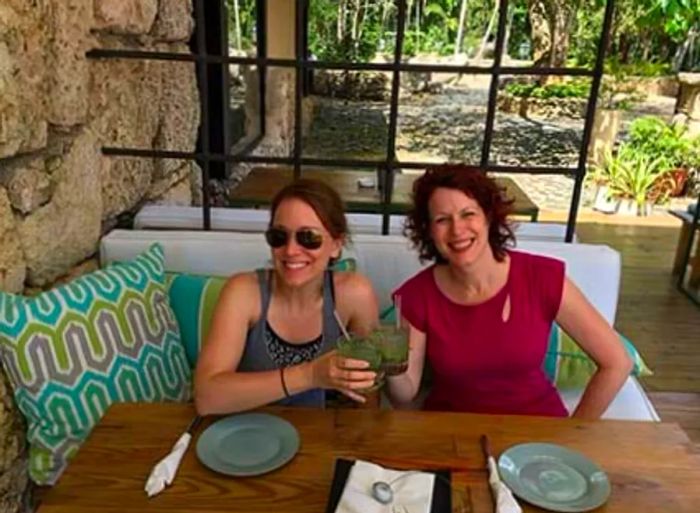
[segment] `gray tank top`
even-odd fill
[[[286,342],[274,333],[267,321],[267,317],[271,296],[271,283],[269,270],[259,269],[257,275],[260,289],[261,305],[261,311],[259,320],[247,333],[244,351],[237,370],[245,372],[272,370],[313,360],[322,354],[334,348],[338,339],[342,333],[334,315],[335,307],[332,270],[324,273],[323,291],[322,328],[321,336],[310,342],[302,344],[293,344]]]

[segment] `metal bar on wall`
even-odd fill
[[[187,159],[194,160],[202,158],[202,153],[117,147],[102,147],[103,154],[113,156],[155,158]],[[209,153],[209,161],[219,161],[258,163],[293,164],[293,157],[273,157],[249,155],[259,138],[245,147],[237,154],[225,154]],[[490,164],[484,167],[486,171],[502,173],[521,173],[545,175],[576,175],[578,167],[544,166],[530,166],[526,167]],[[386,165],[386,160],[336,159],[327,159],[302,156],[299,160],[305,166],[378,168]],[[406,169],[423,169],[434,164],[434,162],[424,161],[402,161],[396,165]]]
[[[482,168],[489,164],[496,110],[496,105],[498,93],[500,68],[502,60],[505,38],[507,18],[507,0],[499,0],[499,11],[498,24],[494,54],[494,59],[491,82],[489,92],[488,108],[485,123],[480,164]]]
[[[234,64],[285,67],[296,67],[296,61],[292,59],[283,59],[277,58],[267,59],[265,55],[254,57],[223,56],[207,55],[200,57],[196,55],[174,52],[162,52],[138,50],[108,49],[93,49],[85,53],[87,58],[115,58],[145,60],[190,61],[203,60],[210,64]],[[444,64],[416,63],[406,63],[402,62],[399,66],[399,71],[406,72],[425,72],[492,75],[494,71],[495,66],[464,66]],[[530,75],[585,76],[592,77],[595,71],[583,68],[578,68],[501,66],[497,69],[500,75]],[[367,71],[392,71],[396,68],[393,63],[332,62],[311,60],[304,63],[305,68],[312,69]],[[264,45],[264,39],[259,41],[257,45]],[[258,19],[258,22],[264,23],[265,19]],[[265,6],[265,1],[260,3]]]
[[[302,133],[302,124],[303,76],[305,71],[304,66],[306,59],[304,53],[304,30],[303,26],[304,18],[305,4],[307,0],[296,0],[295,7],[295,76],[294,129],[293,162],[295,179],[301,176]]]
[[[406,0],[398,0],[397,26],[392,71],[392,83],[390,101],[390,111],[386,161],[379,174],[380,178],[378,185],[381,185],[383,214],[382,219],[382,234],[388,234],[390,226],[390,208],[394,183],[394,175],[397,163],[396,154],[396,138],[398,122],[398,109],[401,73],[400,69],[406,21]]]
[[[567,224],[565,242],[573,242],[578,211],[586,169],[588,154],[588,149],[595,117],[596,106],[603,74],[605,57],[610,38],[610,31],[614,10],[614,0],[607,0],[604,17],[600,43],[598,49],[590,91],[577,169]]]
[[[230,113],[229,88],[230,84],[228,67],[220,64],[206,62],[208,101],[209,147],[205,150],[208,154],[212,152],[223,153],[228,152],[230,147],[229,122]],[[202,2],[205,27],[203,31],[205,44],[204,52],[199,52],[201,56],[219,56],[223,58],[228,57],[228,35],[225,4],[224,0],[207,0]],[[210,161],[209,166],[210,176],[219,179],[228,178],[228,162]]]
[[[257,56],[258,86],[259,104],[260,108],[258,113],[259,119],[259,132],[260,138],[266,134],[266,95],[267,73],[268,68],[266,58],[267,60],[267,0],[256,0],[256,38]]]
[[[199,142],[200,150],[198,162],[202,169],[202,191],[203,225],[204,230],[211,230],[210,192],[209,188],[210,174],[209,161],[210,142],[208,70],[206,62],[202,58],[196,62],[196,67],[199,86],[201,111],[199,134]],[[206,43],[206,22],[204,0],[197,0],[195,4],[196,28],[196,44],[198,56],[206,55],[207,48]]]
[[[240,162],[294,165],[296,177],[306,165],[325,166],[328,171],[349,171],[353,168],[380,169],[382,193],[381,209],[383,234],[388,232],[390,206],[396,169],[425,169],[431,162],[399,162],[395,157],[401,72],[425,72],[466,73],[492,76],[484,140],[482,144],[481,163],[487,171],[538,174],[566,174],[575,175],[574,196],[567,226],[567,241],[572,238],[585,170],[587,146],[590,140],[595,104],[601,81],[605,51],[610,38],[610,29],[614,0],[608,0],[595,69],[591,70],[576,68],[543,68],[502,66],[508,0],[499,0],[499,19],[494,62],[489,66],[463,66],[402,63],[401,58],[407,13],[406,0],[398,0],[396,47],[393,63],[366,63],[309,61],[303,37],[307,22],[306,12],[309,0],[296,0],[295,31],[295,59],[268,59],[266,35],[267,31],[267,0],[257,0],[257,57],[232,57],[220,49],[227,31],[219,25],[219,35],[211,41],[206,27],[211,25],[205,0],[195,0],[196,31],[192,42],[193,54],[131,50],[101,49],[90,50],[85,54],[90,58],[150,59],[169,61],[195,62],[199,84],[202,114],[198,149],[194,152],[103,147],[103,154],[152,158],[173,158],[195,160],[202,166],[204,226],[210,230],[210,190],[208,186],[212,163],[221,164]],[[557,75],[593,77],[578,167],[510,166],[489,164],[495,119],[499,77],[505,75]],[[389,120],[389,138],[385,160],[303,158],[302,153],[303,80],[306,70],[335,69],[391,71],[393,76]],[[251,145],[232,155],[228,146],[213,147],[211,122],[218,110],[212,103],[211,81],[216,79],[215,68],[224,73],[226,63],[257,65],[259,74],[260,116],[260,133],[256,140],[260,140],[266,129],[265,114],[267,68],[271,66],[294,68],[296,73],[295,108],[295,139],[293,156],[284,157],[250,156]],[[228,113],[224,112],[224,130],[228,125]],[[214,5],[223,6],[223,0],[217,0]],[[219,9],[219,18],[227,18]]]
[[[309,34],[308,29],[310,2],[314,0],[309,0],[304,2],[303,18],[301,26],[302,26],[302,50],[304,58],[303,83],[302,96],[306,97],[312,93],[312,76],[313,70],[307,67],[310,58],[309,43]]]

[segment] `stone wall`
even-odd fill
[[[681,124],[687,127],[687,133],[688,137],[693,137],[700,136],[700,73],[679,73],[680,90],[676,105],[673,122]]]
[[[523,117],[557,118],[562,117],[567,117],[577,119],[584,118],[586,113],[587,103],[587,99],[571,98],[558,98],[544,99],[529,97],[519,97],[500,91],[497,102],[499,111],[519,115]]]
[[[313,94],[321,96],[343,99],[377,101],[388,101],[390,94],[390,77],[388,73],[365,71],[360,72],[350,71],[322,70],[315,70],[313,77]]]
[[[627,78],[627,84],[633,87],[635,92],[644,95],[650,95],[676,97],[679,91],[679,82],[677,76],[643,77],[633,77]]]
[[[143,202],[192,203],[192,185],[198,183],[194,166],[184,161],[105,157],[100,152],[101,145],[193,151],[199,122],[199,107],[194,64],[158,61],[85,59],[86,50],[97,48],[128,48],[188,52],[187,42],[193,28],[190,0],[4,0],[0,1],[0,290],[20,293],[45,288],[95,268],[95,257],[100,236],[116,223],[118,216],[137,210]],[[0,513],[18,511],[27,486],[23,424],[9,395],[4,376],[0,380]]]

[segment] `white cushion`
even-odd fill
[[[602,417],[603,419],[616,420],[661,421],[653,405],[639,383],[634,377],[630,376],[625,383]],[[569,413],[573,413],[583,394],[583,389],[558,391]],[[420,409],[428,395],[429,389],[420,390],[418,397],[411,404],[411,409]],[[386,396],[382,396],[381,404],[383,408],[392,408],[391,404]]]
[[[257,233],[186,231],[163,231],[115,230],[101,240],[101,254],[103,262],[132,258],[154,241],[160,241],[165,247],[166,270],[226,276],[236,272],[264,267],[270,258],[270,251],[261,235]],[[520,241],[519,249],[562,259],[566,262],[567,274],[610,323],[614,322],[620,277],[620,258],[618,253],[607,246],[583,244],[571,244],[536,241]],[[354,237],[354,244],[344,254],[356,258],[361,272],[369,277],[373,284],[382,308],[390,305],[390,292],[422,267],[408,240],[401,236],[387,236],[359,234]]]
[[[630,376],[625,383],[603,416],[604,419],[627,420],[660,421],[660,418],[653,405],[639,383],[634,377]],[[559,392],[569,412],[573,412],[580,400],[583,393],[582,389],[575,390],[560,390]]]
[[[135,229],[171,229],[190,230],[203,228],[203,212],[201,207],[155,205],[146,205],[135,215],[134,224]],[[213,207],[211,211],[211,228],[217,230],[244,232],[262,232],[267,228],[269,221],[269,209],[250,209]],[[564,242],[567,225],[556,223],[543,223],[521,222],[515,224],[515,232],[518,240],[541,240],[557,242]],[[381,234],[382,218],[381,214],[349,213],[346,216],[352,234]],[[401,235],[403,231],[405,215],[391,215],[389,233],[393,235]]]
[[[102,264],[132,258],[155,241],[164,245],[166,270],[199,274],[226,276],[236,272],[258,268],[266,265],[270,258],[270,251],[260,233],[211,232],[199,231],[114,230],[101,240],[100,252]],[[568,275],[611,324],[614,320],[620,279],[620,255],[607,246],[533,241],[521,241],[519,249],[562,259],[566,262]],[[356,244],[345,253],[357,259],[359,269],[371,279],[383,307],[388,305],[390,292],[421,268],[415,252],[404,237],[357,234],[354,239]],[[630,378],[618,395],[606,414],[606,418],[658,420],[658,415],[636,380]],[[571,411],[580,399],[582,391],[564,391],[562,396]]]

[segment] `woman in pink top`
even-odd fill
[[[460,165],[433,167],[415,182],[413,192],[414,208],[408,217],[407,232],[419,252],[422,261],[431,260],[436,263],[408,280],[393,295],[400,297],[402,318],[409,326],[411,347],[408,372],[389,379],[389,395],[396,406],[409,404],[418,393],[426,355],[434,372],[433,386],[425,402],[425,409],[484,413],[566,416],[567,412],[556,390],[544,373],[542,367],[552,323],[556,321],[590,355],[598,367],[574,413],[576,417],[597,418],[603,414],[629,374],[632,363],[614,331],[566,276],[563,261],[506,248],[515,244],[513,233],[506,220],[511,205],[494,181],[476,168]]]

